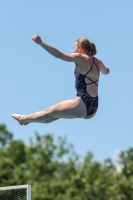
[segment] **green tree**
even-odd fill
[[[34,139],[30,139],[30,143],[27,147],[22,140],[13,140],[13,136],[7,129],[5,125],[1,125],[0,128],[0,186],[30,184],[32,185],[32,200],[94,200],[133,200],[133,149],[131,148],[128,150],[121,153],[118,161],[122,168],[121,172],[117,171],[115,166],[112,161],[108,158],[102,163],[95,161],[92,153],[88,152],[82,160],[74,151],[73,145],[69,144],[66,139],[59,137],[56,142],[54,138],[51,134],[40,136],[36,131]]]
[[[120,200],[133,200],[133,148],[129,148],[129,149],[125,151],[121,151],[121,152],[119,156],[118,163],[121,167],[121,171],[117,176],[117,183],[118,181],[117,190],[118,191],[120,198],[121,196]]]
[[[0,148],[4,148],[9,142],[11,139],[12,141],[12,136],[13,136],[11,132],[8,131],[6,125],[2,124],[0,126]]]
[[[13,136],[11,132],[8,131],[6,125],[2,124],[0,126],[0,186],[12,185],[14,183],[12,182],[13,176],[12,171],[14,167],[14,163],[12,161],[9,157],[6,157],[6,152],[5,154],[7,146],[12,139]]]

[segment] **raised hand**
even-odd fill
[[[32,40],[36,42],[38,44],[40,44],[42,41],[40,36],[36,34],[35,33],[32,37]]]

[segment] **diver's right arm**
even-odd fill
[[[110,73],[110,69],[107,67],[105,67],[101,60],[99,60],[100,64],[100,71],[101,73],[106,75]]]

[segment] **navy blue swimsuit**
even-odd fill
[[[95,64],[97,68],[99,74],[99,70],[95,62],[94,63],[94,58],[93,56],[93,61],[92,66],[88,72],[84,75],[82,75],[78,70],[76,66],[75,68],[75,72],[74,70],[75,78],[75,87],[77,91],[77,96],[81,98],[85,104],[86,106],[87,111],[87,115],[85,116],[91,115],[97,110],[98,106],[98,96],[96,97],[92,97],[88,94],[86,90],[86,86],[92,84],[96,84],[98,87],[97,81],[98,83],[98,80],[96,81],[91,80],[88,76],[87,76],[93,67],[93,64]],[[86,78],[91,81],[90,83],[86,84],[85,79]]]

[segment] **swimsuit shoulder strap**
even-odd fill
[[[98,87],[98,84],[96,82],[99,80],[95,81],[91,80],[88,76],[87,78],[87,75],[91,70],[93,68],[93,64],[95,64],[97,68],[98,72],[99,75],[99,71],[98,67],[94,61],[94,57],[93,56],[93,61],[92,65],[90,69],[84,76],[92,82],[85,85],[96,84]]]
[[[90,72],[93,67],[94,60],[94,56],[93,59],[93,60],[91,68],[89,70],[85,75],[85,76]]]
[[[98,73],[99,75],[99,69],[97,65],[94,60],[93,58],[93,63],[95,63],[96,68],[97,66]]]
[[[92,62],[93,60],[92,65],[90,69],[85,75],[85,76],[90,72],[93,67],[93,65],[94,63],[97,68],[98,72],[99,75],[99,69],[97,65],[94,60],[95,58],[93,56]]]

